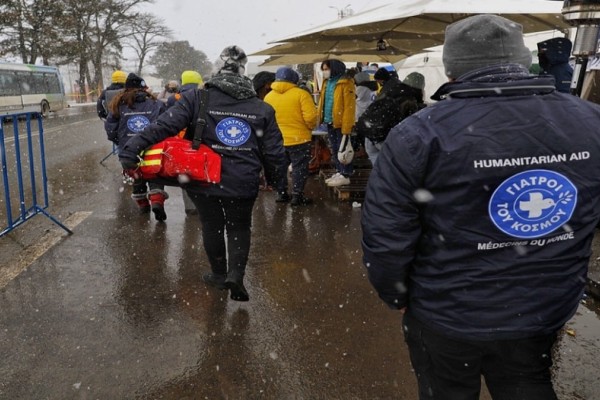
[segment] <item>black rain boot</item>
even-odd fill
[[[224,274],[207,273],[202,276],[202,280],[207,284],[220,290],[224,290],[227,289],[226,280],[227,275],[225,274]]]
[[[226,287],[230,290],[230,298],[233,300],[242,302],[249,301],[249,296],[247,291],[243,283],[243,275],[236,274],[230,272],[227,276],[225,283]]]
[[[313,203],[312,199],[306,197],[301,193],[299,194],[293,194],[292,197],[291,202],[291,206],[295,206],[308,205]]]

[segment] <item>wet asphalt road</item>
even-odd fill
[[[167,223],[158,223],[149,216],[140,216],[129,196],[130,189],[121,182],[119,165],[114,155],[102,165],[97,162],[111,151],[100,122],[93,113],[45,121],[47,161],[51,203],[48,211],[62,222],[74,225],[70,236],[40,214],[0,239],[0,399],[416,399],[416,385],[401,333],[399,313],[388,310],[370,288],[361,263],[359,209],[335,200],[316,178],[309,181],[308,194],[317,200],[314,205],[297,209],[275,203],[273,192],[261,192],[255,207],[252,244],[246,282],[251,299],[248,303],[232,302],[224,293],[203,285],[200,274],[208,269],[197,217],[185,216],[180,189],[168,187]],[[600,354],[600,323],[594,300],[589,297],[563,333],[556,350],[555,384],[561,400],[600,399],[600,370],[596,367]],[[55,242],[43,252],[39,244]]]

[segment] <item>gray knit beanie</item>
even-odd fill
[[[409,74],[408,74],[402,82],[407,85],[417,89],[423,90],[425,86],[425,77],[421,74],[417,72],[413,72]]]
[[[531,51],[524,45],[522,29],[522,25],[496,15],[484,14],[470,17],[451,24],[446,29],[443,50],[443,61],[446,75],[455,79],[472,70],[491,65],[502,63],[518,63],[528,68],[531,64]]]

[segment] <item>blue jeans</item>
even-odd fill
[[[350,177],[353,172],[353,168],[352,163],[345,165],[339,162],[337,155],[341,142],[342,136],[341,129],[333,128],[333,124],[328,124],[328,137],[330,144],[332,152],[332,158],[334,159],[336,171],[340,173],[346,177]]]
[[[482,341],[453,339],[432,330],[415,318],[407,310],[403,322],[404,336],[409,349],[411,362],[418,380],[420,400],[478,400],[480,395],[481,375],[485,378],[486,386],[494,400],[557,400],[551,381],[552,349],[557,337],[555,334],[519,339]]]

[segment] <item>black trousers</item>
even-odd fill
[[[556,339],[556,334],[521,339],[488,341],[458,340],[449,338],[431,330],[407,312],[404,316],[403,325],[405,339],[408,345],[411,360],[418,382],[420,400],[479,400],[482,375],[485,379],[486,384],[493,400],[557,400],[556,395],[552,386],[550,368],[552,364],[551,351]]]
[[[299,145],[287,146],[285,148],[286,157],[288,166],[291,162],[292,168],[291,176],[292,180],[292,194],[300,195],[303,194],[305,185],[309,175],[309,164],[311,157],[311,142],[307,142]],[[281,194],[283,192],[287,193],[288,187],[287,173],[282,177],[278,190]]]
[[[197,209],[202,225],[202,232],[204,248],[210,263],[213,273],[232,276],[241,279],[244,275],[249,253],[251,241],[251,230],[252,212],[255,198],[226,198],[203,195],[187,191]]]

